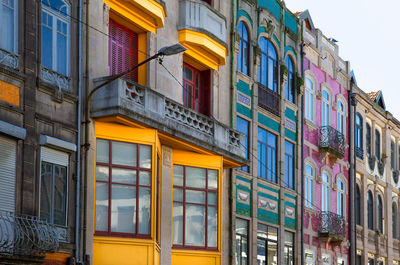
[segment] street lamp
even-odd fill
[[[101,84],[97,86],[89,93],[88,97],[88,101],[90,101],[90,99],[94,92],[98,90],[100,88],[123,76],[134,70],[139,67],[147,63],[152,60],[162,56],[168,56],[178,54],[183,52],[187,49],[180,44],[178,43],[170,46],[162,47],[157,53],[136,65],[122,73],[115,75],[113,75],[106,77],[108,80]]]

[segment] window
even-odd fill
[[[374,259],[372,258],[368,258],[368,265],[374,265],[375,263]]]
[[[329,199],[330,188],[329,187],[329,175],[325,172],[323,172],[322,175],[321,194],[322,198],[321,199],[321,211],[324,212],[328,212],[330,208],[329,205],[330,200]]]
[[[286,231],[285,232],[285,236],[284,255],[284,264],[287,265],[293,265],[294,263],[294,233]]]
[[[138,64],[138,35],[131,30],[121,25],[110,19],[109,28],[109,58],[110,74],[112,75],[119,74],[129,69]],[[137,70],[132,71],[124,76],[126,78],[136,82],[138,81],[138,74]]]
[[[174,165],[173,176],[173,242],[174,246],[217,249],[217,241],[218,191],[218,171],[209,169],[177,165]]]
[[[305,86],[305,118],[313,122],[315,121],[315,115],[314,110],[315,100],[314,95],[315,91],[314,89],[314,85],[310,78],[307,77],[306,79]]]
[[[346,131],[345,116],[345,110],[344,105],[339,99],[338,103],[337,118],[337,130],[344,135],[345,135]]]
[[[355,220],[357,225],[361,225],[361,194],[360,189],[358,184],[356,184],[356,188],[355,209]]]
[[[0,196],[0,211],[15,212],[16,210],[15,206],[16,188],[16,181],[17,159],[17,141],[7,137],[0,135],[0,167],[1,171],[0,176],[0,185],[1,189]]]
[[[314,184],[313,184],[315,176],[314,172],[314,168],[311,165],[307,164],[305,166],[305,179],[304,177],[305,183],[304,187],[305,197],[305,205],[306,207],[313,208],[314,202],[314,197],[313,193],[314,189]]]
[[[294,189],[294,184],[295,186],[294,179],[294,144],[291,143],[287,141],[285,141],[285,187],[292,189]]]
[[[393,140],[392,139],[391,144],[391,168],[394,169],[395,167],[395,144]]]
[[[70,33],[70,5],[64,0],[42,0],[42,16],[41,39],[41,64],[45,67],[53,70],[65,76],[69,76]]]
[[[270,133],[263,129],[258,128],[258,147],[257,145],[258,153],[258,177],[260,177],[276,183],[277,182],[276,167],[277,164],[276,159],[277,155],[276,144],[276,137],[274,134]]]
[[[372,145],[371,147],[372,140],[371,136],[372,136],[371,132],[371,128],[369,124],[370,123],[366,123],[366,146],[368,155],[371,157],[372,153],[372,147],[371,149]]]
[[[382,199],[380,195],[378,195],[377,203],[378,209],[378,228],[381,233],[383,233],[383,208]]]
[[[338,180],[337,183],[337,214],[341,216],[344,216],[345,214],[345,190],[343,182],[340,180]]]
[[[237,70],[247,75],[249,75],[249,57],[250,47],[248,31],[246,26],[244,22],[240,21],[238,25],[239,43],[239,52],[237,56]]]
[[[380,160],[381,148],[381,142],[380,133],[376,128],[375,133],[375,155],[378,160]]]
[[[325,90],[323,90],[322,93],[322,108],[322,126],[330,126],[330,117],[331,105],[331,101],[330,94]]]
[[[355,122],[355,140],[356,154],[359,158],[363,159],[363,130],[362,123],[363,121],[361,116],[358,112],[356,115]]]
[[[287,76],[287,81],[285,85],[285,95],[286,99],[293,103],[294,103],[294,95],[295,97],[294,84],[295,76],[294,71],[294,67],[292,59],[291,60],[290,56],[286,56],[286,66],[288,71]]]
[[[66,226],[67,218],[67,180],[68,154],[66,153],[43,147],[41,151],[40,186],[40,219],[44,220],[50,223],[62,226]]]
[[[246,220],[241,219],[237,218],[236,221],[236,250],[235,257],[236,265],[246,265],[250,262],[249,261],[248,234],[249,230],[248,229],[248,221]]]
[[[192,109],[205,115],[210,115],[210,72],[209,70],[201,72],[188,64],[184,63],[183,68],[183,85],[184,89],[183,94],[183,102],[185,106]]]
[[[151,209],[152,169],[152,153],[151,146],[125,142],[97,139],[96,156],[96,201],[95,224],[96,235],[117,235],[150,237]]]
[[[362,265],[362,256],[357,254],[356,257],[356,265]]]
[[[237,117],[237,130],[245,135],[245,137],[244,146],[246,154],[246,159],[249,159],[249,147],[248,149],[249,143],[249,122],[239,117]],[[245,167],[240,167],[239,169],[246,172],[249,172],[249,167],[247,166],[243,166]]]
[[[259,46],[261,50],[261,57],[258,77],[261,84],[276,93],[277,93],[277,88],[278,84],[277,77],[277,55],[275,49],[273,45],[270,41],[265,38],[261,37],[259,41]]]
[[[17,48],[18,24],[18,15],[17,8],[18,0],[4,0],[0,2],[0,21],[2,25],[0,28],[0,48],[12,53],[17,53]]]
[[[277,242],[278,234],[278,229],[273,227],[262,224],[258,224],[257,239],[257,264],[278,264],[278,240]]]
[[[368,228],[373,231],[374,227],[373,222],[374,224],[373,217],[373,198],[372,193],[373,192],[369,191],[367,193],[367,214]]]
[[[393,234],[393,238],[398,239],[398,219],[397,206],[395,202],[393,202],[392,205],[392,224],[393,228],[392,232]]]

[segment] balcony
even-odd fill
[[[343,134],[337,131],[337,130],[330,126],[321,126],[319,129],[319,141],[318,145],[320,150],[320,152],[325,152],[331,154],[337,158],[341,159],[344,155],[345,151],[345,138]]]
[[[362,161],[364,158],[364,152],[362,148],[356,147],[355,146],[355,151],[356,157],[360,158]]]
[[[154,128],[185,141],[212,151],[232,160],[243,164],[247,164],[246,155],[244,149],[244,136],[235,130],[221,123],[216,120],[206,116],[170,99],[159,93],[149,88],[141,86],[134,82],[124,79],[118,79],[96,91],[93,95],[91,113],[91,118],[98,118],[108,116],[123,116],[141,123],[149,127]],[[95,85],[104,83],[106,79],[96,79]]]
[[[203,65],[204,68],[218,70],[218,67],[225,64],[227,54],[226,33],[226,18],[220,13],[205,2],[198,0],[180,0],[179,5],[179,23],[178,27],[179,33],[179,42],[188,49],[185,53],[187,55],[192,59]]]
[[[280,116],[280,98],[278,94],[260,83],[258,83],[258,105],[264,109],[278,116]]]
[[[37,217],[25,215],[18,215],[8,212],[0,211],[0,255],[15,256],[35,258],[44,258],[47,252],[53,252],[57,250],[59,246],[59,234],[57,228],[53,225],[51,225],[44,221],[38,219]]]
[[[0,64],[5,65],[9,67],[14,69],[18,69],[19,63],[18,55],[17,55],[6,50],[0,48]]]
[[[341,243],[345,238],[346,232],[345,228],[346,226],[345,218],[344,217],[331,212],[327,212],[321,211],[318,215],[319,220],[318,229],[319,237],[327,239],[330,239],[331,242]]]

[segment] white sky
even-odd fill
[[[338,40],[339,54],[343,60],[350,61],[351,67],[354,71],[357,81],[359,87],[366,92],[382,90],[387,110],[393,114],[397,119],[400,119],[400,5],[400,0],[384,0],[380,1],[372,0],[285,0],[286,7],[293,12],[302,11],[308,9],[312,18],[315,27],[320,29],[326,37]]]

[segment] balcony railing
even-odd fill
[[[393,170],[392,173],[393,180],[395,184],[398,184],[399,178],[399,170]]]
[[[339,158],[343,158],[345,151],[345,138],[343,134],[337,131],[337,130],[330,126],[321,126],[319,130],[319,147],[320,151],[323,151],[328,152],[333,154],[337,157]]]
[[[258,83],[258,105],[268,111],[278,116],[280,116],[280,98],[278,94],[260,83]]]
[[[336,241],[340,241],[344,240],[346,232],[345,229],[345,219],[344,217],[337,214],[331,212],[321,211],[318,216],[319,218],[319,224],[318,228],[319,236],[322,237],[328,237],[333,239]]]
[[[18,215],[8,212],[0,211],[0,255],[14,255],[30,257],[44,257],[47,252],[53,252],[57,250],[59,246],[59,234],[57,228],[54,226],[33,216],[23,215]]]
[[[18,55],[17,55],[6,50],[0,48],[0,64],[2,64],[12,68],[17,69],[19,65],[19,62]]]
[[[362,148],[356,147],[355,148],[355,153],[358,158],[363,159],[364,159],[364,152]]]

